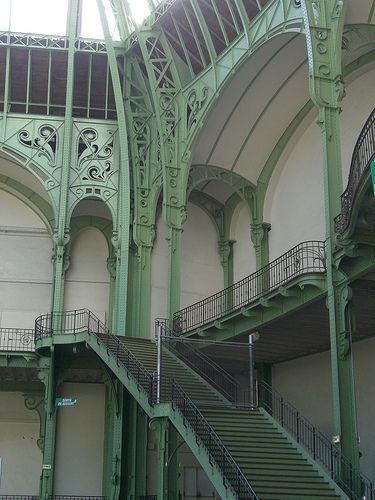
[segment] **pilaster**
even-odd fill
[[[233,250],[233,246],[235,242],[234,240],[226,239],[219,239],[219,253],[221,260],[221,264],[223,269],[224,281],[224,289],[232,285],[234,278],[234,267]]]
[[[253,242],[256,259],[256,264],[258,270],[265,266],[269,263],[269,242],[268,237],[271,226],[269,223],[259,223],[251,224],[250,229],[250,233],[252,242]]]

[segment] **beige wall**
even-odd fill
[[[224,287],[223,272],[218,251],[218,235],[213,223],[207,214],[200,208],[194,204],[188,203],[188,217],[185,223],[182,238],[181,288],[181,307],[185,307],[210,295]]]
[[[103,456],[104,444],[105,400],[105,386],[100,384],[64,383],[59,392],[58,397],[77,397],[77,405],[70,407],[62,407],[57,409],[57,426],[54,495],[87,495],[98,496],[102,495]]]
[[[271,223],[270,242],[270,259],[272,260],[300,242],[313,239],[325,239],[323,171],[321,145],[321,133],[316,121],[316,113],[312,112],[296,133],[298,140],[292,139],[292,149],[287,149],[287,153],[282,156],[272,176],[266,198],[265,209],[265,220]],[[343,110],[340,120],[341,127],[344,187],[346,186],[348,172],[354,145],[363,126],[374,105],[375,99],[375,70],[371,70],[359,76],[347,86],[347,94],[343,102]]]
[[[0,456],[2,463],[0,477],[0,495],[38,495],[39,487],[39,478],[41,473],[42,459],[42,454],[37,445],[37,441],[39,437],[39,418],[37,412],[28,410],[24,405],[24,398],[21,392],[0,392]]]
[[[332,421],[332,398],[330,356],[329,351],[311,356],[305,357],[289,362],[278,364],[273,367],[273,387],[295,406],[319,429],[330,438],[333,432]],[[374,425],[375,417],[375,400],[373,396],[375,379],[375,367],[374,363],[375,349],[375,339],[368,339],[354,344],[353,350],[354,354],[354,371],[356,382],[359,433],[360,437],[360,449],[363,454],[361,461],[362,472],[375,482],[375,429]]]
[[[69,310],[84,308],[88,308],[103,321],[105,321],[109,302],[109,274],[107,269],[108,247],[105,239],[102,233],[95,228],[88,227],[78,233],[77,237],[73,240],[70,251],[71,255],[70,265],[66,275],[64,309]]]
[[[13,195],[0,189],[0,327],[33,328],[36,316],[50,311],[52,282],[52,266],[51,262],[52,248],[52,242],[44,223],[34,211]]]
[[[223,288],[223,272],[218,251],[218,237],[217,232],[209,216],[200,208],[189,202],[188,207],[188,216],[183,228],[182,239],[181,274],[181,308],[189,305]],[[167,309],[168,250],[167,229],[160,215],[156,227],[156,237],[152,253],[151,286],[151,318],[150,335],[153,336],[153,322],[156,317],[166,317]]]

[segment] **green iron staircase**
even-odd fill
[[[80,310],[39,317],[36,321],[35,336],[37,349],[44,349],[52,343],[85,342],[104,362],[114,373],[151,418],[168,417],[198,460],[221,497],[233,499],[344,499],[349,498],[375,500],[373,485],[353,469],[343,468],[344,461],[339,452],[328,440],[324,440],[315,428],[310,429],[304,420],[296,419],[291,406],[280,403],[277,394],[265,385],[260,389],[260,406],[256,408],[242,407],[226,392],[208,382],[215,370],[218,376],[224,376],[215,365],[208,366],[205,374],[202,366],[196,371],[182,361],[172,349],[163,348],[163,373],[160,383],[156,375],[157,365],[157,344],[153,341],[112,335],[93,314],[86,310]],[[297,423],[297,434],[292,432]],[[157,386],[161,390],[157,399]],[[314,453],[309,447],[309,443],[314,447]],[[314,437],[311,442],[311,431]]]

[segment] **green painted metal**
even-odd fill
[[[65,106],[65,114],[62,141],[62,163],[59,193],[59,199],[58,212],[56,220],[57,224],[54,235],[54,255],[53,259],[54,265],[53,297],[52,302],[52,310],[58,311],[63,309],[64,291],[64,278],[66,266],[65,253],[66,246],[69,241],[69,228],[67,222],[67,209],[71,153],[72,149],[72,138],[73,120],[72,116],[73,100],[73,92],[74,70],[75,42],[78,24],[78,12],[79,6],[77,0],[71,0],[69,4],[68,31],[69,44],[67,70],[67,82]]]
[[[45,393],[44,397],[45,407],[45,428],[44,435],[43,458],[43,465],[48,466],[42,468],[40,483],[40,490],[39,495],[41,500],[47,500],[53,493],[54,474],[55,454],[56,426],[56,411],[54,402],[55,398],[55,384],[56,370],[54,360],[54,349],[52,346],[50,357],[48,360],[48,365],[42,369],[39,370],[38,377],[45,386]]]
[[[114,94],[116,104],[120,149],[120,159],[121,165],[119,181],[119,198],[117,210],[118,217],[116,231],[113,237],[113,244],[116,250],[116,290],[113,323],[118,334],[124,336],[126,329],[127,298],[128,290],[128,276],[129,254],[130,232],[130,175],[129,156],[127,136],[127,130],[121,83],[116,56],[108,25],[102,0],[97,0],[98,7],[107,48],[107,52]]]
[[[325,276],[309,276],[307,277],[298,279],[284,287],[281,287],[263,298],[258,299],[248,306],[235,311],[220,320],[209,323],[189,333],[188,336],[198,335],[208,339],[217,340],[225,340],[247,332],[257,331],[261,327],[269,324],[276,319],[287,315],[304,307],[318,300],[326,295],[326,281]]]
[[[351,292],[342,273],[333,267],[333,258],[335,240],[334,217],[340,213],[340,196],[343,190],[339,122],[340,104],[344,94],[341,63],[341,51],[344,20],[347,4],[333,1],[315,2],[308,0],[302,0],[308,51],[310,93],[312,100],[319,110],[319,123],[322,134],[324,176],[327,260],[327,303],[329,312],[331,349],[331,360],[333,395],[334,433],[338,437],[344,454],[350,458],[355,466],[359,466],[359,450],[351,343],[351,323],[350,306]]]
[[[168,434],[169,422],[167,418],[159,418],[151,420],[151,429],[155,432],[157,440],[157,499],[162,500],[166,498],[169,498],[168,493],[168,483],[166,473],[166,469],[165,465],[168,460]]]
[[[33,392],[24,393],[24,404],[27,409],[36,411],[38,414],[40,424],[39,437],[37,441],[38,446],[43,452],[44,446],[44,438],[46,418],[45,398],[45,394],[34,390]]]
[[[181,270],[181,236],[186,215],[186,204],[189,197],[209,213],[216,226],[225,287],[233,282],[233,245],[229,232],[231,217],[240,199],[245,200],[250,216],[249,230],[254,244],[258,269],[268,263],[268,234],[270,227],[263,219],[263,206],[269,181],[282,152],[299,125],[315,104],[320,110],[325,168],[327,232],[330,260],[327,288],[321,280],[311,279],[305,289],[287,298],[276,293],[267,306],[261,301],[219,325],[211,325],[199,334],[220,338],[255,329],[328,293],[330,316],[335,409],[335,434],[341,435],[343,450],[355,461],[358,450],[350,341],[350,278],[361,275],[371,268],[372,251],[355,241],[356,248],[347,248],[333,257],[332,219],[339,211],[338,199],[343,188],[338,176],[341,171],[338,116],[342,90],[341,73],[347,74],[372,60],[373,56],[367,54],[345,66],[355,52],[374,42],[374,26],[342,27],[343,14],[333,2],[315,2],[319,15],[316,22],[311,0],[302,1],[302,9],[292,0],[274,0],[261,10],[257,18],[250,21],[241,0],[234,2],[241,18],[232,24],[238,35],[232,42],[228,39],[225,20],[213,5],[210,12],[219,18],[220,34],[209,30],[197,0],[190,2],[201,25],[210,60],[201,52],[200,57],[204,70],[195,78],[188,46],[182,46],[188,63],[183,63],[171,46],[155,16],[136,33],[143,57],[142,68],[138,59],[131,51],[123,58],[124,45],[111,41],[102,1],[97,1],[107,42],[87,42],[86,47],[76,36],[77,0],[71,0],[69,34],[62,48],[52,46],[53,38],[45,37],[48,50],[65,50],[69,54],[65,119],[51,117],[15,115],[7,112],[10,95],[10,47],[20,46],[8,39],[7,57],[3,113],[0,128],[2,153],[21,165],[36,178],[45,189],[49,202],[13,179],[1,175],[0,181],[32,206],[54,232],[54,311],[62,309],[64,290],[64,274],[68,265],[69,243],[79,229],[90,224],[104,232],[109,247],[108,268],[111,277],[109,315],[109,324],[117,333],[145,337],[149,335],[150,315],[151,256],[155,234],[156,210],[162,189],[164,222],[168,228],[168,316],[180,308]],[[200,178],[196,170],[208,179],[220,178],[231,185],[229,172],[218,171],[216,167],[191,166],[191,154],[201,127],[230,78],[261,45],[280,33],[302,31],[306,34],[309,45],[310,86],[312,100],[303,107],[275,146],[255,186],[244,184],[220,210],[220,215],[214,217],[214,204],[195,189]],[[118,121],[83,120],[71,117],[75,54],[84,51],[107,53],[116,101]],[[76,218],[73,213],[75,206],[87,196],[97,196],[105,202],[112,213],[113,227],[98,219]],[[112,0],[123,40],[131,35],[133,25],[128,15],[128,6],[118,0]],[[54,414],[46,412],[46,460],[52,460],[54,443]],[[111,172],[106,175],[104,166],[106,159],[98,159],[92,152],[96,148],[110,150]],[[7,359],[1,355],[0,366],[17,366],[28,362],[24,359]],[[52,479],[45,470],[42,489],[44,497],[51,489]],[[135,475],[136,481],[144,476],[144,455],[140,456]],[[104,180],[89,175],[94,156]],[[332,73],[323,77],[319,72],[320,63],[328,63]],[[37,38],[30,36],[25,44],[28,51],[37,47]],[[121,416],[109,417],[118,434],[122,421]],[[349,280],[335,270],[333,263],[338,263],[348,271]],[[219,39],[229,48],[216,55],[215,44]],[[341,41],[343,41],[344,69],[340,68]],[[134,445],[146,439],[143,429]],[[83,155],[78,153],[77,144],[86,147]],[[175,18],[174,25],[181,35],[181,26]],[[52,381],[54,368],[50,366],[48,378]],[[375,9],[372,5],[369,15],[370,20]],[[141,492],[140,483],[132,489]],[[134,415],[134,422],[143,418]],[[51,402],[51,388],[47,404]]]
[[[103,364],[104,380],[106,387],[106,402],[105,425],[104,459],[103,474],[103,493],[107,498],[116,499],[119,495],[122,477],[121,472],[123,459],[122,444],[123,422],[123,388],[119,381],[113,377],[109,370]]]

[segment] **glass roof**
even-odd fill
[[[66,35],[67,25],[67,17],[69,0],[0,0],[2,12],[0,18],[0,31],[8,31],[62,36]],[[104,39],[96,0],[81,0],[82,6],[81,27],[80,36],[87,38]],[[150,12],[150,7],[154,2],[150,0],[120,0],[129,21],[129,25],[141,24]],[[103,0],[111,34],[114,40],[120,40],[119,33],[110,0]]]

